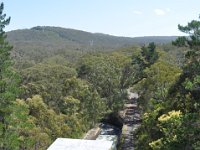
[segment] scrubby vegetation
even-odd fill
[[[5,26],[9,24],[10,20],[3,13],[4,5],[1,3],[0,10],[0,118],[0,149],[5,150],[41,150],[45,149],[58,137],[81,138],[87,130],[92,127],[108,114],[112,112],[117,112],[123,108],[124,101],[127,95],[126,89],[130,87],[140,95],[139,101],[139,106],[142,110],[142,123],[137,132],[137,141],[136,148],[139,150],[147,150],[151,149],[160,150],[186,149],[191,150],[200,148],[200,138],[199,140],[200,128],[199,124],[200,90],[200,21],[196,20],[191,21],[185,26],[178,25],[179,30],[190,35],[187,37],[178,37],[175,41],[175,37],[159,37],[129,38],[117,37],[101,34],[93,34],[86,32],[69,29],[65,29],[54,27],[35,27],[31,29],[14,31],[8,33],[8,40],[4,31]],[[171,39],[174,39],[173,45],[169,43]],[[10,46],[7,40],[15,47]]]
[[[185,26],[178,25],[179,30],[190,35],[187,37],[180,37],[176,39],[172,44],[182,49],[185,55],[184,59],[181,60],[182,64],[181,66],[179,63],[173,65],[166,62],[162,62],[162,56],[158,59],[160,59],[149,68],[145,68],[144,71],[147,75],[147,77],[140,85],[140,90],[143,89],[144,93],[141,98],[141,102],[146,102],[141,104],[144,111],[142,124],[138,132],[138,138],[137,149],[171,150],[180,149],[184,149],[191,150],[200,148],[199,141],[200,128],[199,123],[199,100],[200,86],[199,81],[200,59],[199,55],[200,45],[200,37],[199,33],[200,21],[196,20],[193,20]]]

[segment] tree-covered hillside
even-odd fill
[[[111,49],[116,48],[123,47],[128,45],[139,44],[143,44],[151,42],[154,42],[158,44],[161,44],[170,42],[176,38],[176,36],[157,36],[137,37],[133,38],[127,37],[121,37],[104,34],[98,33],[92,33],[84,31],[72,29],[68,29],[59,27],[41,26],[38,26],[30,29],[17,30],[6,33],[8,34],[8,39],[11,43],[24,42],[33,42],[50,43],[53,45],[52,41],[53,42],[61,42],[57,44],[64,44],[65,42],[65,46],[71,43],[73,46],[73,44],[77,46],[86,46],[101,47],[99,48],[105,47],[106,49],[111,48]]]
[[[104,34],[96,33],[91,33],[83,31],[78,30],[61,28],[57,27],[47,27],[36,27],[29,29],[20,30],[12,31],[7,33],[8,37],[8,41],[14,46],[13,50],[12,55],[19,65],[26,67],[43,61],[44,58],[48,58],[57,55],[61,55],[69,61],[73,61],[78,59],[79,57],[88,52],[93,52],[102,51],[100,52],[112,51],[118,48],[127,47],[131,45],[142,45],[146,43],[153,42],[160,44],[168,43],[175,39],[175,37],[139,37],[135,38],[123,37],[118,37]]]
[[[132,109],[138,107],[137,111],[141,110],[141,119],[138,115],[138,122],[142,124],[138,129],[130,132],[136,135],[134,141],[134,149],[143,150],[200,150],[200,109],[200,20],[193,20],[185,26],[178,25],[179,30],[189,35],[185,37],[143,37],[133,38],[112,36],[98,33],[91,33],[83,31],[53,27],[35,27],[31,29],[18,30],[5,33],[4,29],[10,22],[10,18],[3,13],[4,7],[3,2],[0,6],[0,150],[45,150],[57,137],[70,138],[83,138],[86,132],[102,121],[110,119],[109,123],[116,119],[123,120],[120,116],[120,111],[124,109],[125,102],[129,101],[127,95],[131,90],[139,94],[137,102]],[[122,136],[121,141],[125,141]]]

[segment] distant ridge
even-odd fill
[[[59,27],[41,26],[38,26],[30,29],[24,29],[7,32],[8,37],[8,41],[14,46],[13,54],[16,59],[21,58],[29,60],[33,60],[39,62],[44,58],[47,58],[56,55],[63,55],[72,59],[74,55],[79,55],[80,53],[94,51],[112,51],[119,48],[128,47],[134,45],[141,45],[146,44],[150,42],[154,42],[158,44],[162,44],[171,42],[173,40],[178,36],[157,36],[135,37],[136,38],[114,36],[106,34],[98,33],[92,33],[84,31],[72,29],[68,29]]]
[[[8,32],[8,39],[12,42],[22,42],[26,41],[33,42],[39,41],[42,42],[54,42],[51,40],[55,40],[55,42],[62,41],[68,42],[72,42],[75,44],[81,44],[85,45],[92,44],[89,42],[93,41],[93,45],[109,47],[114,47],[112,48],[119,47],[123,47],[124,45],[143,44],[151,42],[154,42],[158,44],[168,43],[177,38],[177,36],[154,36],[134,37],[135,38],[126,37],[114,36],[106,34],[98,33],[92,33],[84,31],[72,29],[68,29],[59,27],[41,26],[38,26],[30,29],[15,30],[13,31]]]

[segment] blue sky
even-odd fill
[[[4,12],[7,16],[11,16],[11,21],[10,25],[6,28],[6,32],[7,31],[18,29],[30,28],[36,26],[57,26],[61,27],[77,29],[92,32],[104,33],[113,35],[134,37],[141,36],[155,36],[164,35],[168,36],[173,35],[181,35],[182,33],[178,31],[177,26],[179,24],[184,25],[188,22],[194,19],[198,19],[200,12],[200,0],[56,0],[3,0],[5,7]]]

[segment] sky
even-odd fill
[[[36,26],[53,26],[76,29],[96,33],[102,33],[119,36],[135,37],[142,36],[162,36],[183,35],[177,28],[177,24],[185,25],[192,20],[197,20],[200,13],[200,0],[3,0],[4,6],[4,12],[6,15],[11,17],[10,25],[6,27],[5,31],[30,28]]]

